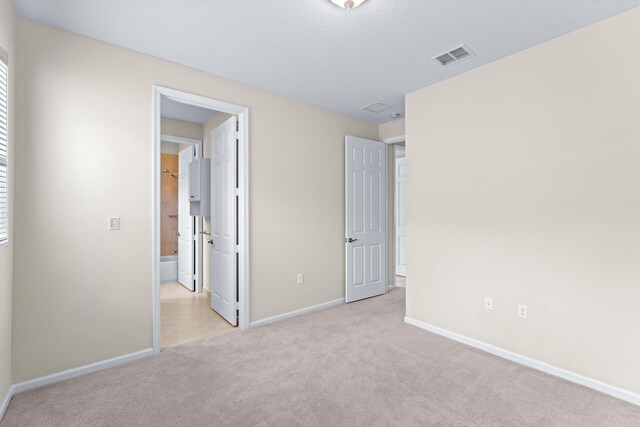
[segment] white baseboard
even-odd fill
[[[7,391],[7,393],[2,402],[0,405],[0,421],[1,423],[5,414],[12,397],[15,393],[13,384],[11,385]]]
[[[294,317],[309,313],[342,304],[346,301],[344,298],[334,300],[297,310],[282,314],[255,321],[250,323],[250,327],[260,326],[272,323]]]
[[[518,354],[502,348],[435,326],[409,317],[405,317],[405,322],[414,326],[459,342],[511,361],[584,386],[636,405],[640,405],[640,395],[624,389],[560,368],[532,358]]]
[[[11,399],[16,394],[69,379],[117,366],[147,357],[153,355],[153,349],[147,349],[141,351],[113,358],[57,373],[14,384],[10,387],[5,398],[0,406],[0,422],[2,421]]]
[[[12,386],[13,390],[13,394],[19,393],[47,385],[110,368],[141,359],[153,355],[153,350],[152,348],[117,357],[94,363],[38,378],[17,383]]]

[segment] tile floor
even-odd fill
[[[396,287],[406,288],[406,277],[400,276],[396,276],[396,281],[395,279],[396,285]]]
[[[188,290],[179,283],[161,285],[161,347],[163,348],[222,334],[235,329],[230,324],[210,308],[210,297],[208,293],[197,294]]]

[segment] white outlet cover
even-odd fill
[[[297,277],[297,283],[299,284],[303,284],[304,282],[304,275],[302,274],[298,274]]]
[[[108,230],[119,230],[120,228],[120,217],[109,217],[108,220]]]
[[[528,307],[526,306],[527,305],[519,304],[518,309],[518,315],[520,318],[527,319],[528,317]]]

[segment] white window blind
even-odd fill
[[[7,54],[0,48],[0,246],[6,246],[8,243],[8,164],[8,77]]]

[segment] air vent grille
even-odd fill
[[[473,52],[468,48],[464,44],[449,51],[433,57],[433,59],[439,62],[443,66],[447,66],[454,63],[458,62],[466,58],[473,56]]]
[[[456,58],[449,54],[450,53],[446,53],[434,58],[438,61],[444,66],[445,66],[456,61]]]
[[[374,113],[378,113],[389,110],[389,109],[394,108],[393,107],[386,104],[379,102],[378,102],[371,104],[361,108],[363,109]]]

